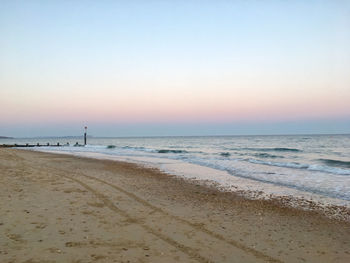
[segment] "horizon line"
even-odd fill
[[[196,135],[153,135],[141,136],[143,135],[137,136],[100,136],[88,135],[88,138],[154,138],[165,137],[163,138],[170,137],[231,137],[254,136],[323,136],[330,135],[334,136],[339,135],[350,135],[350,133],[292,133],[279,133],[277,134],[218,134]],[[83,133],[82,135],[55,136],[54,135],[46,136],[21,137],[1,136],[0,137],[0,139],[39,139],[62,138],[73,138],[84,137]],[[6,138],[1,138],[2,137],[8,137]]]

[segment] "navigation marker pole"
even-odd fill
[[[85,128],[84,137],[84,147],[87,143],[87,126],[85,126],[84,130]]]

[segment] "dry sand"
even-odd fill
[[[350,262],[350,222],[332,220],[316,213],[282,207],[272,202],[247,200],[232,193],[226,193],[172,176],[163,174],[156,170],[143,168],[131,164],[12,149],[0,149],[0,262]]]

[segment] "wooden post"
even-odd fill
[[[84,139],[84,145],[88,144],[87,143],[87,126],[85,126]]]

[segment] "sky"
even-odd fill
[[[165,1],[146,0],[140,1],[13,1],[0,0],[0,135],[22,137],[78,135],[86,124],[91,134],[97,136],[134,136],[264,134],[336,133],[350,133],[350,1],[297,1],[268,0],[258,1],[213,1]]]

